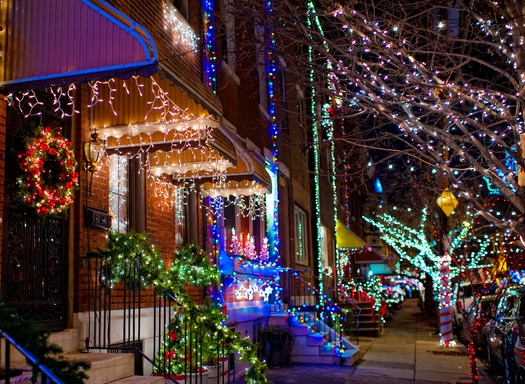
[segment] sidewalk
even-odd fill
[[[274,384],[297,383],[350,384],[397,384],[420,383],[424,384],[441,383],[459,384],[470,383],[470,367],[466,348],[461,343],[454,347],[443,348],[439,346],[439,338],[435,333],[435,328],[429,324],[428,320],[420,317],[416,299],[409,299],[403,303],[401,309],[394,313],[393,320],[387,323],[385,331],[379,338],[360,338],[360,346],[362,358],[355,366],[351,367],[293,364],[289,367],[269,370],[267,376]],[[486,369],[481,362],[477,360],[478,367],[483,377],[479,380],[480,384],[495,383],[486,374]]]

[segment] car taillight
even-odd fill
[[[477,323],[478,327],[483,327],[489,322],[489,318],[483,317],[479,319]]]

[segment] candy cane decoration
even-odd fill
[[[440,341],[440,345],[449,346],[453,344],[452,325],[451,291],[450,286],[450,266],[451,258],[448,252],[446,250],[443,255],[440,255],[440,262],[439,269],[440,277],[439,298],[440,320],[440,332],[441,336]]]

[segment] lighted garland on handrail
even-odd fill
[[[107,248],[88,252],[87,258],[101,258],[104,262],[104,267],[102,271],[102,280],[109,288],[113,288],[115,284],[122,283],[131,288],[145,289],[149,287],[154,287],[159,285],[166,280],[166,269],[160,253],[143,233],[131,232],[124,234],[111,231],[108,236]],[[140,259],[140,264],[135,262]]]
[[[207,254],[195,245],[189,244],[176,252],[171,266],[167,268],[159,252],[153,245],[146,234],[132,232],[125,234],[110,232],[108,236],[107,249],[89,252],[87,256],[91,258],[102,258],[105,264],[102,279],[108,287],[113,288],[116,283],[122,283],[134,289],[146,289],[153,286],[160,292],[167,292],[173,295],[179,304],[179,311],[189,318],[196,319],[197,323],[206,328],[208,339],[211,334],[227,343],[229,351],[237,351],[240,355],[240,360],[251,364],[244,375],[248,384],[264,384],[269,382],[265,375],[267,365],[258,358],[258,348],[247,338],[242,338],[240,334],[225,326],[226,316],[220,307],[215,304],[196,305],[185,291],[186,286],[191,285],[204,288],[210,286],[219,280],[219,272],[217,266],[211,265]]]

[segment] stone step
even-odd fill
[[[128,377],[114,381],[110,382],[110,384],[163,384],[165,383],[165,379],[161,377],[147,376],[149,377],[143,376],[130,376],[132,377]],[[91,383],[91,381],[88,382]]]
[[[49,343],[57,345],[62,349],[63,353],[74,353],[78,352],[81,348],[79,348],[79,329],[67,329],[65,330],[51,333],[49,337]]]
[[[130,377],[134,375],[134,356],[131,354],[105,353],[72,353],[61,356],[64,360],[75,361],[85,361],[91,363],[91,368],[86,372],[89,377],[87,383],[92,384],[104,384]]]
[[[309,345],[306,334],[301,336],[295,336],[291,353],[292,359],[293,361],[293,356],[297,355],[316,356],[320,356],[320,346],[313,345]]]
[[[324,339],[323,335],[319,333],[315,333],[307,335],[307,344],[311,346],[319,346],[323,345]]]

